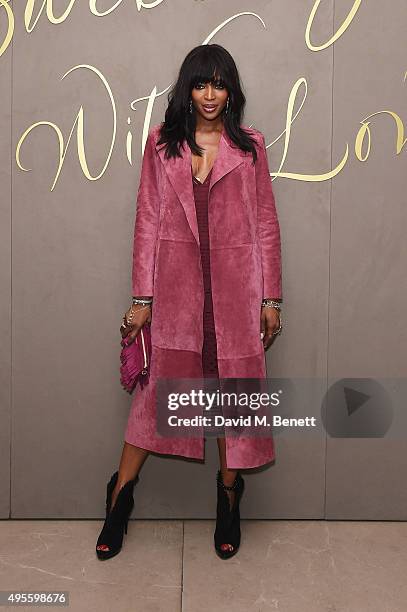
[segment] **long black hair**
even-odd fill
[[[190,113],[191,90],[199,83],[215,82],[214,75],[222,81],[229,94],[229,106],[227,112],[225,107],[222,112],[225,129],[231,139],[241,150],[251,152],[253,156],[253,164],[257,158],[257,154],[255,146],[256,141],[241,126],[246,99],[241,87],[239,75],[234,59],[225,48],[217,44],[195,46],[187,55],[182,63],[177,80],[168,94],[168,105],[165,115],[165,119],[161,126],[159,139],[157,144],[166,144],[165,158],[182,156],[179,150],[185,139],[195,155],[201,155],[203,149],[197,145],[194,137],[196,125],[196,111],[193,106]]]

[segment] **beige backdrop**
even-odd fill
[[[76,2],[61,23],[52,23],[52,5],[56,17],[63,15],[69,0],[49,2],[50,15],[42,14],[33,28],[43,0],[34,3],[33,17],[24,23],[25,2],[0,2],[0,40],[4,41],[8,27],[13,36],[0,59],[1,293],[0,397],[1,401],[0,516],[18,518],[102,518],[106,482],[117,466],[131,399],[118,384],[119,326],[130,299],[132,237],[142,146],[149,126],[162,120],[169,88],[187,51],[210,39],[226,47],[238,63],[248,101],[245,122],[264,132],[274,178],[274,188],[282,232],[283,257],[284,331],[267,354],[269,376],[315,379],[325,391],[335,379],[359,377],[375,378],[390,394],[394,412],[392,427],[384,438],[336,438],[325,435],[276,435],[276,465],[249,476],[250,494],[244,500],[242,515],[246,518],[406,519],[404,407],[402,403],[407,343],[406,330],[406,178],[402,123],[406,121],[406,37],[407,13],[404,0],[391,2],[329,0],[181,1],[123,2],[103,17],[91,13],[107,11],[114,2]],[[216,441],[207,440],[205,464],[151,455],[141,474],[133,517],[180,518],[214,518]],[[317,395],[308,412],[321,417],[321,399]],[[82,118],[84,146],[76,141]],[[325,44],[337,32],[334,44]]]

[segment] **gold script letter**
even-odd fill
[[[101,12],[97,9],[96,4],[97,0],[89,0],[89,6],[91,13],[95,15],[96,16],[101,17],[111,13],[112,12],[121,4],[122,0],[117,0],[117,1],[113,6],[106,10]]]
[[[8,26],[5,38],[3,42],[0,47],[0,58],[4,54],[8,47],[13,37],[14,29],[14,16],[12,10],[8,4],[9,0],[0,0],[0,8],[4,7],[7,17],[8,22]]]
[[[75,0],[70,0],[69,4],[67,8],[63,14],[59,17],[55,17],[54,13],[53,4],[53,0],[43,0],[43,3],[34,22],[30,29],[30,22],[32,17],[35,0],[27,0],[24,16],[26,31],[31,32],[37,24],[38,20],[42,13],[46,4],[46,12],[48,20],[53,24],[57,24],[61,23],[66,20],[70,13]]]
[[[403,149],[407,141],[404,137],[404,125],[402,120],[398,114],[389,110],[383,110],[375,112],[363,119],[361,123],[362,125],[358,132],[355,142],[355,154],[360,161],[366,161],[369,155],[371,146],[371,132],[369,126],[370,122],[366,120],[376,115],[385,114],[389,114],[395,121],[397,129],[396,154],[399,155]],[[366,156],[362,154],[363,142],[367,134],[368,141]]]
[[[319,46],[315,46],[311,43],[310,36],[310,32],[315,15],[317,11],[322,0],[316,0],[316,1],[313,7],[307,24],[305,36],[306,43],[309,49],[313,51],[319,51],[324,49],[328,47],[341,37],[347,29],[353,20],[361,4],[362,0],[355,0],[352,8],[347,17],[341,26],[335,34],[324,44]]]
[[[270,175],[275,177],[279,176],[296,180],[300,180],[312,182],[318,182],[331,179],[339,173],[345,165],[348,157],[348,145],[346,145],[346,150],[344,155],[337,167],[323,174],[317,174],[313,175],[309,174],[302,174],[290,172],[280,172],[287,155],[290,140],[291,130],[291,126],[294,120],[300,111],[306,99],[308,87],[306,79],[302,77],[295,83],[290,94],[287,107],[286,122],[286,129],[270,144],[274,144],[279,138],[285,134],[283,155],[278,172],[271,172]],[[293,111],[298,90],[303,82],[305,86],[305,94],[300,106],[296,114],[293,119]]]

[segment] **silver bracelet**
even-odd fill
[[[263,299],[262,302],[262,307],[273,307],[277,309],[277,310],[281,310],[281,303],[277,301],[269,299]]]
[[[153,302],[153,298],[146,299],[134,297],[133,295],[132,302],[134,304],[148,305],[151,304]]]

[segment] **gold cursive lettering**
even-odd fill
[[[389,110],[382,110],[371,114],[366,117],[361,122],[362,125],[357,134],[355,142],[355,153],[357,158],[361,161],[366,161],[370,153],[371,138],[370,123],[367,119],[380,114],[389,114],[394,119],[397,128],[396,149],[396,154],[399,155],[403,149],[407,141],[404,137],[404,133],[405,133],[403,121],[397,113]],[[366,136],[368,140],[366,156],[362,155],[363,142]]]
[[[104,11],[100,12],[96,7],[97,0],[89,0],[89,4],[90,12],[96,16],[100,16],[99,17],[107,15],[114,11],[117,7],[121,4],[122,0],[117,0],[117,1],[113,6],[108,9]]]
[[[24,171],[31,170],[23,167],[20,158],[21,147],[30,132],[38,126],[46,125],[52,128],[57,135],[59,147],[58,166],[51,190],[53,190],[60,175],[71,138],[76,127],[78,159],[84,174],[89,180],[98,180],[104,173],[111,158],[114,144],[116,139],[117,118],[115,101],[110,87],[104,75],[94,66],[83,64],[72,68],[63,75],[62,80],[76,69],[86,69],[92,71],[102,82],[107,92],[111,103],[113,118],[113,130],[111,142],[107,157],[101,172],[95,176],[91,175],[86,158],[84,136],[84,108],[80,106],[65,146],[63,134],[56,124],[46,121],[39,121],[27,128],[17,144],[16,159],[18,167]],[[284,137],[282,157],[277,171],[269,174],[275,178],[280,177],[313,182],[329,180],[338,174],[346,165],[349,154],[349,146],[346,142],[344,155],[335,168],[319,174],[304,174],[281,171],[287,158],[292,126],[303,108],[308,92],[308,85],[305,77],[300,77],[294,84],[290,93],[287,106],[284,130],[266,147],[268,148]],[[355,139],[355,155],[359,161],[366,161],[370,155],[372,138],[370,118],[382,114],[389,114],[394,120],[397,128],[396,149],[397,154],[401,153],[407,141],[403,121],[397,113],[389,110],[383,110],[371,114],[363,119]],[[148,95],[135,99],[131,104],[132,110],[137,110],[137,103],[147,101],[144,120],[141,143],[141,154],[143,155],[156,98],[165,94],[170,88],[172,84],[158,93],[156,85]],[[55,17],[53,10],[53,0],[43,0],[41,8],[33,24],[31,22],[35,0],[28,0],[26,8],[26,27],[33,29],[46,6],[48,19],[53,23],[59,23],[67,17],[75,1],[71,0],[61,18]],[[0,0],[0,7],[5,9],[8,20],[8,28],[6,37],[0,49],[0,56],[9,45],[14,31],[14,16],[8,0]],[[339,38],[349,26],[361,4],[361,0],[357,0],[345,21],[328,43],[319,47],[311,46],[313,50],[321,50]],[[227,25],[241,16],[252,15],[266,27],[264,21],[255,13],[243,12],[234,15],[221,23],[208,35],[202,44],[206,44]],[[97,16],[104,16],[118,7],[122,0],[117,0],[115,4],[102,13],[97,10],[97,0],[89,0],[90,11]],[[132,165],[132,151],[133,137],[129,128],[126,135],[126,154],[128,161]],[[314,5],[307,28],[307,37],[321,0],[317,0]],[[151,8],[159,4],[161,0],[146,5],[141,1],[137,3],[138,8]],[[296,112],[295,107],[301,86],[304,86],[304,94]],[[131,121],[129,116],[127,122],[129,126]],[[403,79],[407,79],[407,71]]]
[[[46,5],[46,14],[49,21],[54,24],[59,24],[65,21],[69,15],[76,0],[70,0],[70,1],[65,11],[60,17],[55,17],[54,13],[53,4],[53,0],[43,0],[42,6],[39,10],[34,22],[30,28],[30,24],[33,14],[34,5],[36,0],[27,0],[24,15],[25,27],[27,32],[32,32],[38,21]]]
[[[322,0],[316,0],[314,5],[311,11],[309,19],[306,27],[305,38],[306,43],[309,49],[313,51],[319,51],[325,49],[331,45],[342,36],[347,29],[350,25],[354,18],[361,4],[362,0],[355,0],[352,8],[345,20],[338,30],[325,44],[318,46],[312,44],[310,38],[310,33],[311,29],[314,19],[316,13],[320,5]]]
[[[346,150],[344,156],[336,168],[325,173],[316,175],[285,172],[280,172],[287,155],[291,132],[291,126],[301,110],[304,104],[307,94],[308,88],[306,79],[301,76],[294,85],[290,93],[287,107],[286,120],[286,127],[276,139],[265,148],[272,146],[276,142],[285,134],[283,156],[278,171],[270,174],[272,176],[276,177],[280,176],[285,178],[289,178],[297,180],[310,181],[322,181],[331,179],[340,172],[346,163],[348,156],[348,145],[346,145]],[[305,93],[302,101],[296,114],[293,117],[293,108],[294,110],[296,96],[301,84],[305,84]]]
[[[96,176],[92,176],[89,170],[86,158],[84,140],[84,114],[83,107],[81,106],[70,132],[65,149],[64,146],[64,141],[62,133],[58,126],[52,123],[45,121],[38,122],[27,128],[18,142],[16,150],[16,161],[21,170],[27,171],[30,170],[23,167],[20,161],[20,149],[27,135],[36,127],[40,125],[49,125],[56,131],[59,143],[59,162],[55,178],[50,191],[53,191],[61,171],[68,147],[76,124],[77,124],[77,148],[79,161],[84,174],[89,180],[97,180],[103,175],[110,160],[116,136],[117,124],[116,106],[110,86],[102,73],[93,66],[84,64],[78,65],[72,68],[63,75],[62,80],[70,73],[77,69],[83,68],[88,69],[95,73],[100,79],[104,85],[108,93],[111,102],[113,115],[113,133],[109,152],[105,163],[100,173]]]
[[[5,10],[7,18],[7,24],[8,22],[7,28],[6,35],[0,47],[0,58],[4,54],[8,47],[13,37],[15,24],[14,19],[14,15],[12,9],[8,4],[9,0],[0,0],[0,9],[2,6]]]

